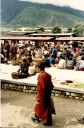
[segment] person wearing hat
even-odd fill
[[[32,119],[34,122],[38,122],[42,121],[44,125],[49,126],[53,125],[52,124],[52,114],[55,114],[55,110],[54,108],[52,112],[51,96],[51,92],[54,86],[53,85],[51,79],[51,75],[49,73],[45,72],[45,62],[43,61],[39,61],[41,62],[38,62],[36,66],[36,70],[39,74],[38,76],[37,89],[36,100],[37,102],[34,109],[35,115],[36,116],[32,117]]]

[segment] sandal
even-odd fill
[[[33,117],[31,118],[33,122],[39,123],[40,122],[39,118],[35,117]]]

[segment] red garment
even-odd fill
[[[56,47],[59,51],[60,49],[60,44],[56,44],[55,49]]]
[[[53,89],[53,85],[51,79],[51,75],[47,73],[44,71],[43,71],[39,74],[38,78],[37,87],[37,92],[36,99],[39,103],[36,104],[35,109],[34,109],[36,114],[39,118],[43,120],[47,120],[48,116],[49,112],[50,114],[51,102],[51,90]]]

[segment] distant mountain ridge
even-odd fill
[[[57,26],[68,27],[72,27],[77,24],[84,24],[84,11],[82,11],[70,8],[71,7],[65,6],[63,7],[50,4],[46,4],[34,3],[27,1],[11,0],[1,0],[1,25],[4,26],[8,27],[13,26],[13,27],[24,26],[28,26],[32,27],[43,26],[49,27],[50,25],[50,27]]]

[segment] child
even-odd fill
[[[23,59],[20,67],[18,71],[16,72],[14,72],[11,74],[13,79],[23,78],[27,78],[29,75],[28,71],[29,69],[29,64],[26,59]]]

